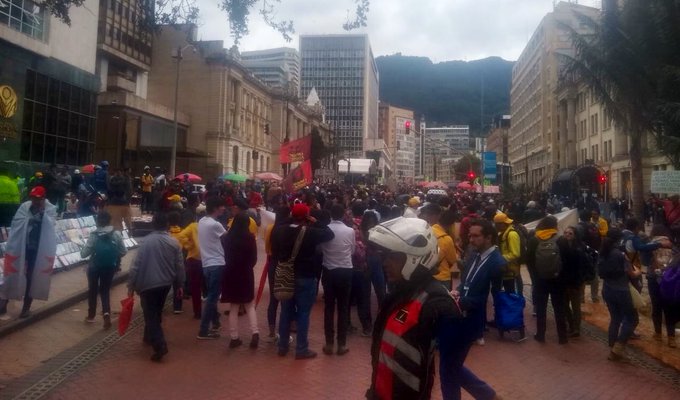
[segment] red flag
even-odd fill
[[[311,135],[306,136],[306,137],[285,143],[280,146],[280,162],[282,163],[301,162],[310,159],[311,151]]]
[[[303,188],[311,184],[313,180],[311,162],[310,160],[306,160],[299,165],[290,172],[283,181],[282,184],[285,190],[289,193],[291,193]]]

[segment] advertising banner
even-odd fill
[[[496,152],[484,152],[482,155],[483,159],[482,160],[483,164],[484,178],[494,184],[496,180],[497,168],[497,161]]]
[[[310,159],[311,153],[311,135],[309,135],[300,139],[281,144],[280,149],[280,162],[282,163],[301,162]]]
[[[680,193],[680,171],[670,170],[665,171],[652,171],[651,182],[651,193],[662,193],[673,194]]]
[[[311,184],[313,180],[312,173],[311,162],[310,160],[306,160],[299,165],[290,172],[282,182],[283,187],[286,192],[291,193],[303,188]]]

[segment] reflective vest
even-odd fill
[[[423,292],[405,305],[395,310],[388,318],[381,339],[374,389],[375,398],[383,400],[402,399],[428,399],[431,386],[434,348],[435,343],[433,339],[427,348],[421,349],[418,340],[418,325],[423,305],[428,296],[428,292]]]

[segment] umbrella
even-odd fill
[[[226,180],[236,182],[245,182],[247,179],[248,178],[244,176],[239,174],[230,173],[225,175],[224,174],[223,179]]]
[[[86,174],[90,174],[94,173],[95,169],[95,165],[93,164],[87,164],[89,165],[84,165],[80,170],[81,173]]]
[[[283,180],[283,178],[277,174],[272,172],[262,172],[264,173],[259,173],[255,175],[256,178],[261,180],[270,181],[270,180],[281,181]]]
[[[461,182],[456,186],[456,187],[460,189],[473,189],[473,187],[469,182],[465,181]]]
[[[447,186],[443,182],[439,181],[431,181],[433,182],[429,182],[425,183],[424,187],[429,188],[446,188]]]
[[[176,176],[175,179],[184,180],[184,176],[187,175],[188,175],[189,181],[194,182],[198,182],[202,181],[202,178],[199,176],[195,174],[191,173],[184,173]]]

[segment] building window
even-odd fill
[[[30,0],[0,0],[0,24],[7,25],[14,29],[38,40],[44,40],[44,19],[45,13],[43,8]]]
[[[28,69],[26,79],[21,147],[21,159],[32,162],[82,165],[91,161],[94,148],[96,104],[96,98],[94,93]]]
[[[233,146],[232,157],[232,168],[234,173],[238,173],[239,153],[239,147],[237,146]]]

